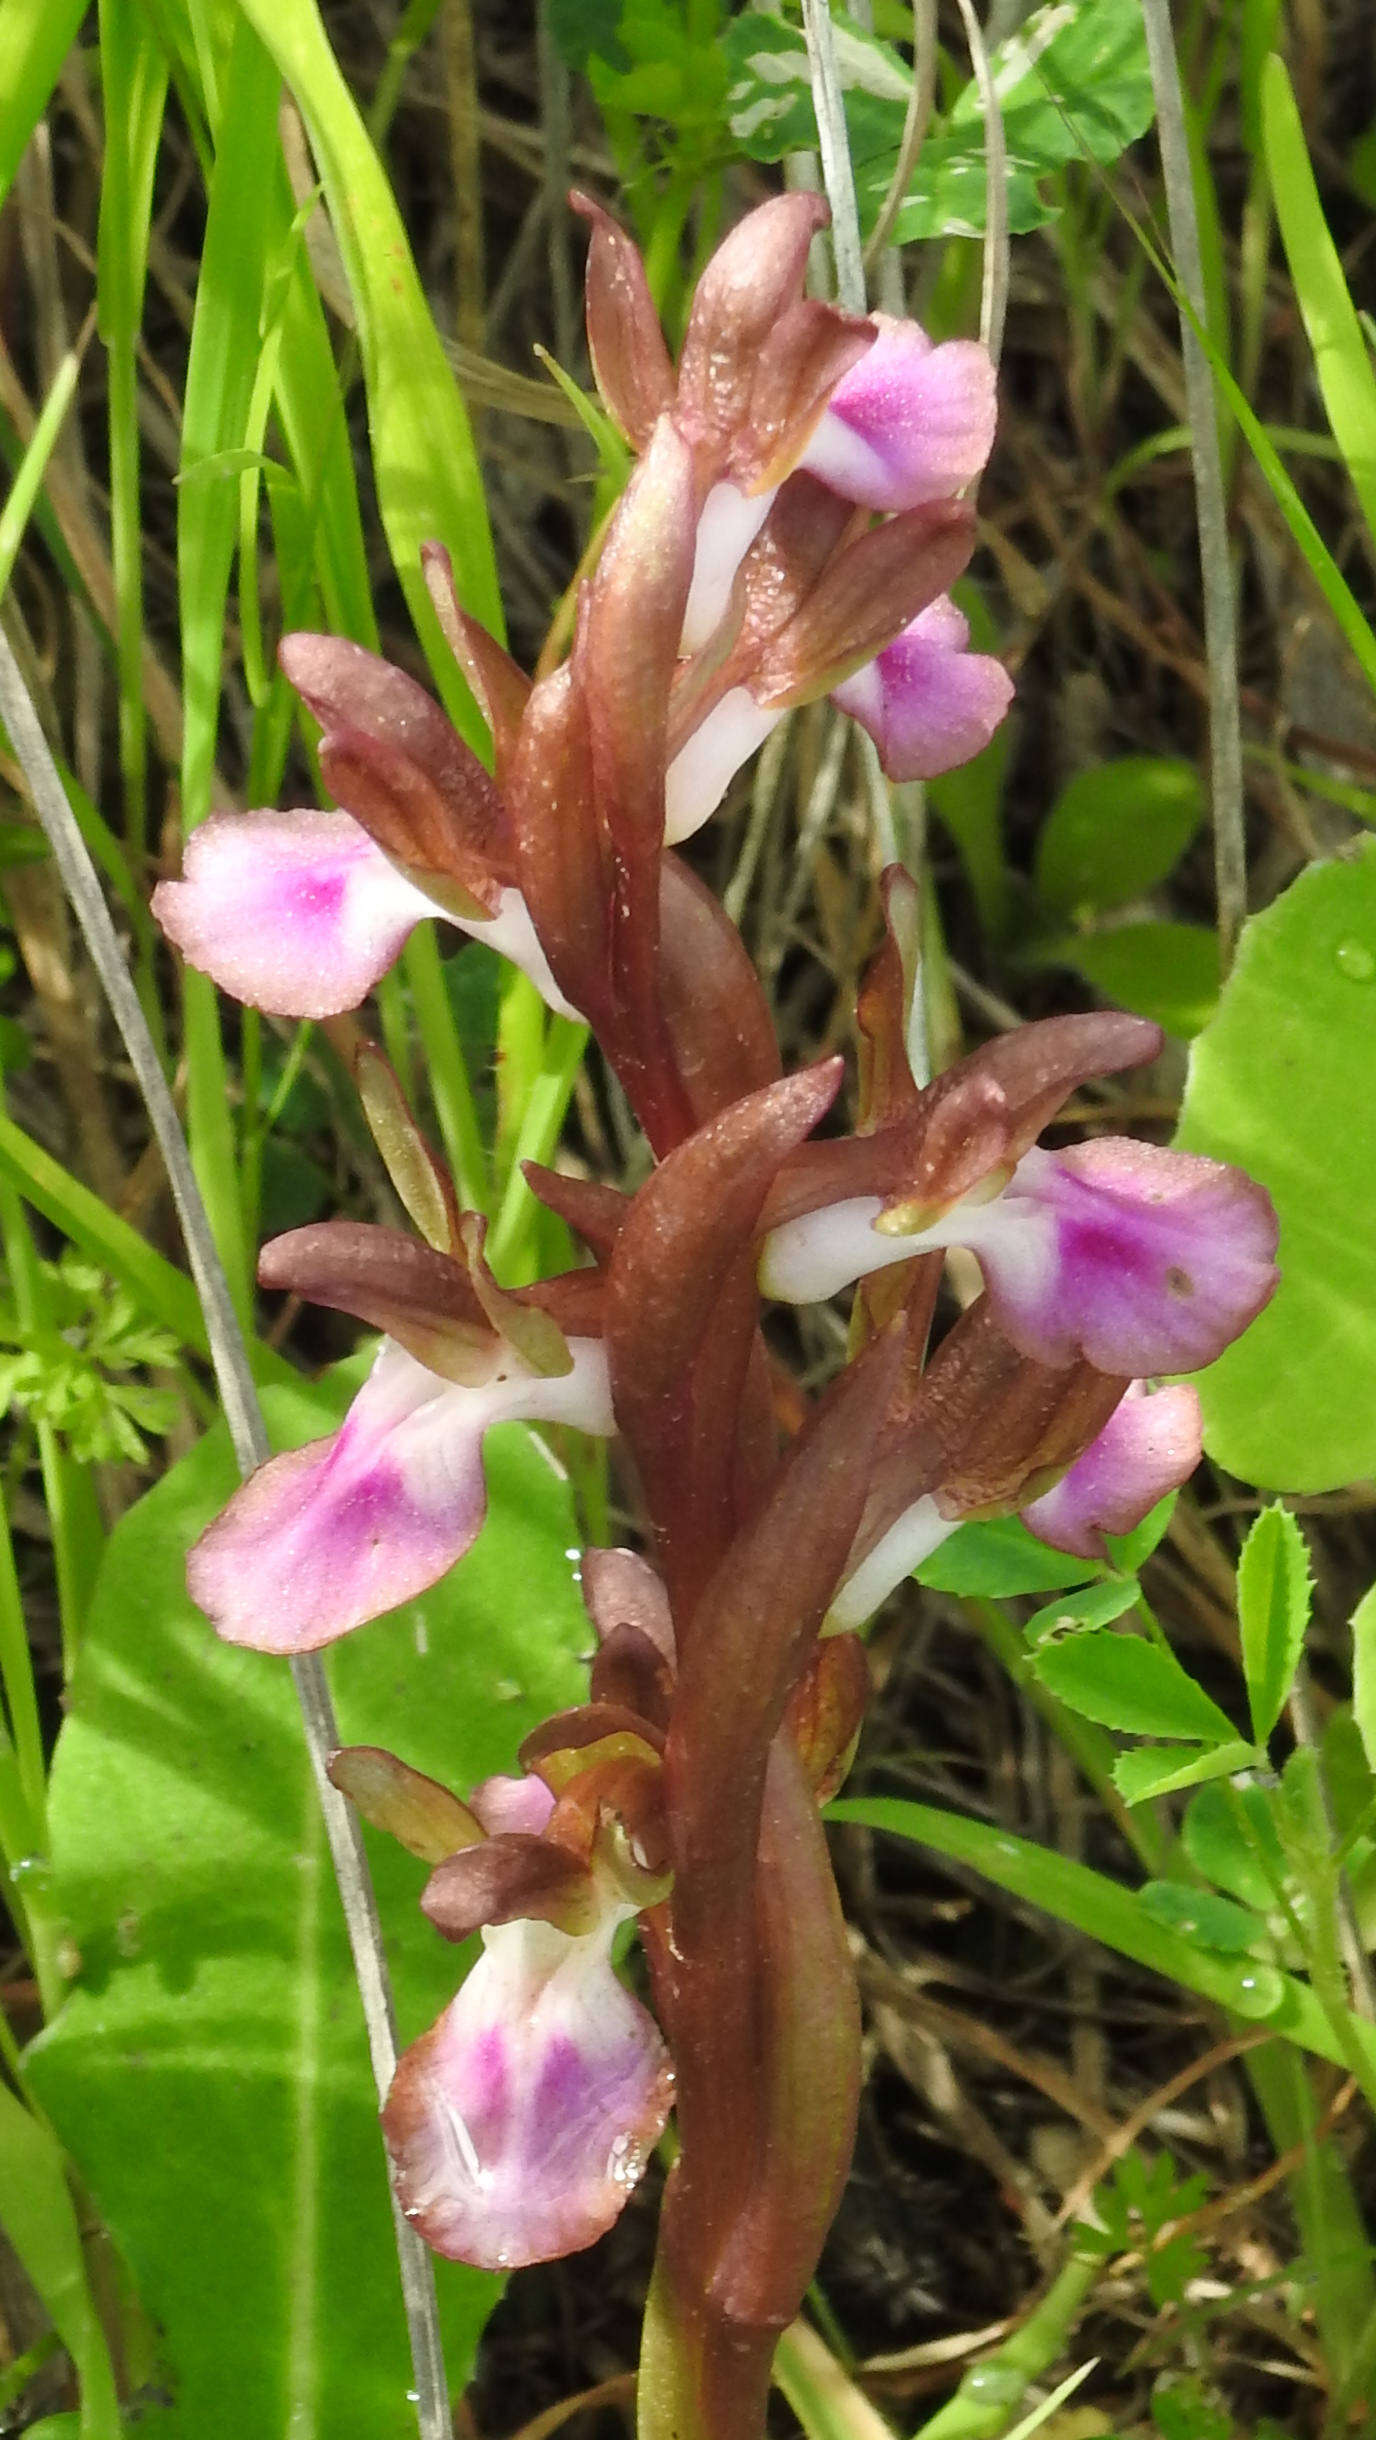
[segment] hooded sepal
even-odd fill
[[[284,637],[278,653],[284,673],[321,725],[320,766],[330,791],[386,851],[419,877],[457,885],[472,903],[460,912],[496,912],[499,890],[515,878],[506,814],[494,783],[433,699],[411,678],[356,643],[325,635],[298,633]]]
[[[773,198],[744,217],[715,251],[698,282],[685,335],[678,373],[676,421],[711,479],[722,469],[732,442],[747,422],[759,362],[782,315],[799,297],[812,238],[830,219],[826,202],[815,194],[799,192]]]
[[[639,251],[618,224],[586,194],[576,191],[569,197],[572,208],[591,225],[591,237],[585,275],[586,320],[589,354],[598,391],[612,419],[635,450],[647,447],[658,418],[672,406],[675,392],[674,373]]]

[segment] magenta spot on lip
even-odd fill
[[[343,904],[348,877],[340,870],[322,871],[318,866],[305,868],[290,877],[283,886],[284,912],[289,918],[323,928],[337,922]]]

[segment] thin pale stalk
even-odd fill
[[[137,1079],[166,1168],[196,1286],[204,1309],[216,1380],[237,1461],[245,1475],[265,1459],[270,1450],[242,1336],[178,1117],[91,862],[7,638],[0,631],[0,714],[26,779]],[[292,1670],[350,1944],[377,2088],[385,2095],[396,2064],[396,2040],[388,1974],[360,1827],[350,1807],[326,1778],[326,1762],[338,1739],[328,1685],[317,1657],[293,1659]],[[394,2206],[394,2224],[414,2371],[420,2440],[447,2440],[451,2428],[430,2256]]]
[[[971,0],[958,0],[985,122],[986,220],[982,273],[980,338],[997,365],[1002,347],[1009,283],[1009,236],[1007,202],[1007,154],[1002,115],[984,36]]]
[[[1210,748],[1216,894],[1222,970],[1228,972],[1246,912],[1246,852],[1235,602],[1228,538],[1225,490],[1213,385],[1200,332],[1206,325],[1206,294],[1183,100],[1168,0],[1141,0],[1152,76],[1171,242],[1181,294],[1189,309],[1180,319],[1198,519],[1206,649],[1210,674]]]
[[[803,27],[807,46],[824,186],[832,214],[832,235],[838,299],[848,311],[864,314],[866,307],[866,287],[853,173],[828,0],[802,0]]]
[[[934,0],[914,0],[913,15],[914,49],[913,83],[894,169],[862,257],[867,268],[875,264],[887,244],[909,186],[924,141],[934,105],[937,49]]]

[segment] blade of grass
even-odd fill
[[[1212,2002],[1256,2023],[1261,1999],[1268,2028],[1313,2053],[1345,2067],[1349,2056],[1315,1993],[1296,1976],[1203,1949],[1150,1915],[1132,1891],[1074,1860],[982,1823],[899,1798],[841,1800],[827,1808],[827,1818],[897,1834],[970,1868],[1006,1891]],[[1347,2032],[1370,2072],[1376,2071],[1376,2027],[1349,2015]]]
[[[1367,341],[1323,213],[1296,102],[1283,60],[1272,52],[1261,76],[1261,112],[1266,164],[1278,223],[1329,423],[1342,455],[1373,546],[1376,542],[1376,384]]]
[[[495,633],[501,633],[501,612],[489,526],[469,424],[424,297],[391,189],[334,57],[313,0],[241,0],[244,18],[250,21],[295,95],[308,130],[357,318],[379,506],[391,553],[416,627],[451,714],[474,745],[485,743],[477,712],[446,649],[421,575],[420,545],[437,534],[450,544],[463,604]]]
[[[207,115],[217,133],[185,388],[177,524],[178,575],[185,713],[181,782],[183,822],[189,832],[210,812],[225,655],[229,587],[237,532],[237,488],[232,480],[196,470],[241,443],[248,416],[258,355],[278,158],[275,127],[280,78],[248,24],[235,23],[218,116],[207,91]],[[184,971],[188,1130],[193,1161],[242,1328],[252,1312],[252,1269],[239,1187],[236,1137],[217,995],[204,976]]]
[[[85,14],[86,0],[5,0],[0,9],[0,93],[5,99],[0,114],[0,205],[7,196],[20,159],[47,104]]]
[[[147,266],[153,180],[167,90],[167,62],[135,0],[101,0],[99,48],[105,131],[97,254],[97,299],[100,331],[106,347],[112,561],[117,607],[116,649],[119,680],[119,752],[125,804],[125,832],[132,854],[142,856],[147,840],[147,727],[142,685],[143,589],[137,351]]]
[[[1192,440],[1206,647],[1210,674],[1211,811],[1213,824],[1216,908],[1222,966],[1226,976],[1246,912],[1246,853],[1235,600],[1217,416],[1204,341],[1208,309],[1193,178],[1169,0],[1141,0],[1157,113],[1158,137],[1172,246],[1180,289],[1191,310],[1181,313],[1181,339]]]
[[[269,1446],[241,1331],[177,1114],[87,853],[8,642],[0,631],[0,709],[131,1061],[166,1166],[206,1321],[217,1382],[238,1463],[245,1474],[265,1459]],[[358,1818],[330,1783],[326,1763],[338,1740],[328,1681],[316,1655],[292,1661],[292,1672],[348,1934],[379,2096],[386,2095],[396,2065],[396,2037],[387,1965]],[[449,2440],[451,2428],[431,2259],[393,2201],[393,2217],[402,2290],[411,2342],[419,2440]]]
[[[73,1461],[52,1424],[40,1417],[34,1421],[53,1551],[65,1673],[69,1674],[77,1649],[104,1542],[104,1529],[91,1473]],[[0,1182],[0,1240],[21,1329],[38,1337],[54,1330],[46,1282],[20,1198],[6,1179]],[[0,651],[9,650],[0,636]]]
[[[37,500],[51,456],[74,397],[84,349],[85,333],[80,341],[64,355],[15,472],[0,515],[0,597],[7,591],[16,557]]]
[[[58,2140],[7,2087],[0,2083],[0,2221],[77,2369],[80,2386],[79,2432],[82,2440],[118,2440],[123,2428],[109,2346],[89,2287],[80,2231]]]

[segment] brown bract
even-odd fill
[[[328,790],[382,847],[437,895],[457,889],[456,913],[494,912],[500,890],[515,880],[513,846],[505,810],[493,780],[430,696],[408,676],[357,644],[327,636],[299,633],[284,637],[278,652],[282,670],[321,726],[320,768]]]
[[[614,1407],[643,1483],[680,1640],[698,1594],[736,1530],[737,1428],[760,1310],[754,1277],[754,1237],[769,1188],[782,1162],[824,1114],[840,1082],[840,1063],[835,1061],[768,1086],[726,1109],[668,1157],[640,1190],[619,1236],[608,1271],[606,1330]]]

